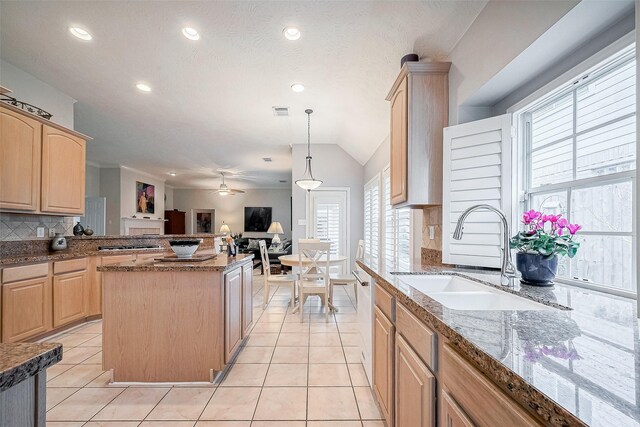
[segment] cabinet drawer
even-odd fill
[[[394,309],[393,308],[394,302],[394,298],[378,284],[376,283],[374,292],[375,304],[387,317],[389,319],[393,322],[395,318],[393,314]]]
[[[436,334],[432,331],[410,312],[401,304],[396,304],[396,331],[401,334],[429,368],[436,371]]]
[[[6,268],[3,271],[2,278],[2,282],[6,283],[48,276],[49,272],[49,263],[40,263],[42,264],[37,264],[14,267]]]
[[[449,346],[445,345],[440,356],[441,378],[444,389],[460,406],[476,426],[542,426],[539,422],[522,407]],[[490,412],[487,408],[493,408]]]
[[[128,254],[126,255],[125,255],[102,256],[101,265],[110,265],[122,263],[127,262],[135,261],[137,255],[133,254]]]
[[[77,271],[87,270],[88,262],[87,258],[79,258],[77,259],[73,259],[71,260],[54,262],[53,269],[55,275]]]

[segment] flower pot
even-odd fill
[[[557,273],[558,265],[558,259],[557,255],[547,257],[539,254],[523,253],[516,253],[516,264],[518,271],[522,274],[521,282],[528,285],[537,286],[553,286],[553,281]]]

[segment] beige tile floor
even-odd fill
[[[263,276],[254,275],[254,328],[234,364],[218,384],[199,386],[192,385],[129,387],[108,384],[109,374],[101,370],[101,321],[85,325],[49,340],[64,343],[64,359],[47,370],[47,426],[54,427],[250,427],[384,427],[361,363],[354,296],[352,287],[336,287],[334,301],[339,310],[326,324],[318,298],[310,298],[305,307],[305,322],[301,324],[299,314],[293,314],[288,306],[290,291],[288,287],[272,288],[269,305],[263,310]]]

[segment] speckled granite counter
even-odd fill
[[[250,262],[254,258],[254,254],[239,254],[235,257],[228,257],[222,254],[210,260],[193,262],[160,262],[152,260],[140,263],[130,262],[104,266],[99,266],[97,270],[103,272],[113,272],[170,271],[222,271],[234,268],[242,264]]]
[[[18,343],[14,344],[0,344],[0,392],[4,391],[31,377],[62,360],[62,345],[54,343]]]
[[[598,292],[559,284],[551,288],[539,288],[521,285],[517,281],[501,287],[499,274],[471,269],[444,267],[421,267],[417,262],[409,272],[417,274],[452,274],[466,277],[557,307],[571,307],[572,310],[534,311],[458,311],[446,307],[402,281],[402,275],[372,269],[364,262],[358,261],[359,265],[399,301],[439,333],[446,337],[455,348],[516,400],[538,414],[548,425],[561,426],[589,425],[598,426],[640,426],[640,322],[636,316],[636,301]]]
[[[120,255],[146,253],[161,251],[172,252],[167,240],[174,239],[184,239],[199,238],[203,239],[199,249],[213,248],[213,240],[218,235],[204,234],[192,234],[190,235],[154,235],[132,236],[67,236],[68,249],[63,251],[53,251],[49,250],[50,239],[41,239],[21,241],[6,241],[0,242],[0,267],[4,266],[62,260],[89,256],[104,255]],[[159,249],[143,249],[108,251],[100,251],[98,246],[110,246],[112,245],[157,245]]]

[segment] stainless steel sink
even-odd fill
[[[493,310],[555,310],[555,308],[473,281],[458,276],[419,274],[414,275],[406,274],[397,274],[398,279],[402,282],[413,287],[448,308],[456,310],[482,311]]]

